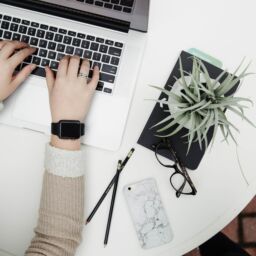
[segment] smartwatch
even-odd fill
[[[57,136],[61,139],[70,139],[72,140],[79,139],[82,135],[83,137],[84,133],[85,125],[79,121],[75,120],[61,120],[57,123],[52,123],[51,126],[51,132],[52,134]]]

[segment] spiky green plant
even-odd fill
[[[180,72],[180,78],[175,78],[182,90],[178,92],[168,90],[155,86],[151,86],[160,90],[167,96],[167,100],[162,100],[158,103],[168,105],[168,110],[164,110],[171,114],[152,127],[163,126],[163,127],[157,130],[157,136],[162,137],[169,137],[174,135],[179,132],[182,128],[187,128],[189,132],[185,135],[188,139],[188,152],[193,142],[197,141],[201,149],[202,149],[203,142],[206,148],[208,145],[207,134],[210,128],[213,127],[213,135],[212,144],[214,141],[219,126],[226,142],[230,136],[236,144],[235,138],[231,130],[239,131],[237,127],[229,121],[226,115],[226,110],[229,110],[242,118],[255,127],[255,125],[244,115],[244,109],[249,107],[240,103],[247,102],[253,104],[253,102],[247,98],[235,97],[233,95],[227,96],[225,95],[236,86],[239,81],[252,73],[247,73],[249,65],[238,75],[237,74],[241,68],[243,61],[242,62],[233,74],[227,74],[226,70],[221,73],[215,80],[211,78],[204,63],[199,59],[195,57],[193,59],[193,64],[192,73],[186,72],[183,68],[181,59],[179,60]],[[167,133],[162,133],[167,131]]]

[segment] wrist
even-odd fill
[[[51,135],[51,140],[50,144],[54,147],[66,150],[72,150],[70,151],[80,150],[81,146],[81,139],[71,140],[64,139],[60,139],[59,137],[55,135]]]

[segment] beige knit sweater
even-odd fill
[[[38,221],[37,226],[35,229],[35,235],[24,255],[28,256],[69,256],[74,255],[77,248],[81,241],[81,236],[84,223],[84,166],[83,151],[70,151],[58,149],[49,145],[46,145],[45,162],[45,171],[44,175]],[[0,101],[0,111],[3,107]]]

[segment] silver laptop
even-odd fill
[[[49,65],[53,70],[57,71],[60,59],[65,55],[77,55],[81,57],[90,59],[92,68],[97,64],[100,68],[100,78],[90,112],[85,121],[86,130],[83,142],[89,145],[110,150],[117,150],[120,146],[137,77],[139,71],[145,45],[149,11],[149,0],[46,0],[42,1],[36,0],[0,0],[0,39],[15,40],[26,42],[39,49],[36,54],[26,59],[17,69],[18,70],[30,63],[36,63],[38,67],[24,84],[9,98],[5,102],[5,109],[0,116],[0,122],[5,124],[50,134],[50,126],[51,120],[45,76],[44,66]]]

